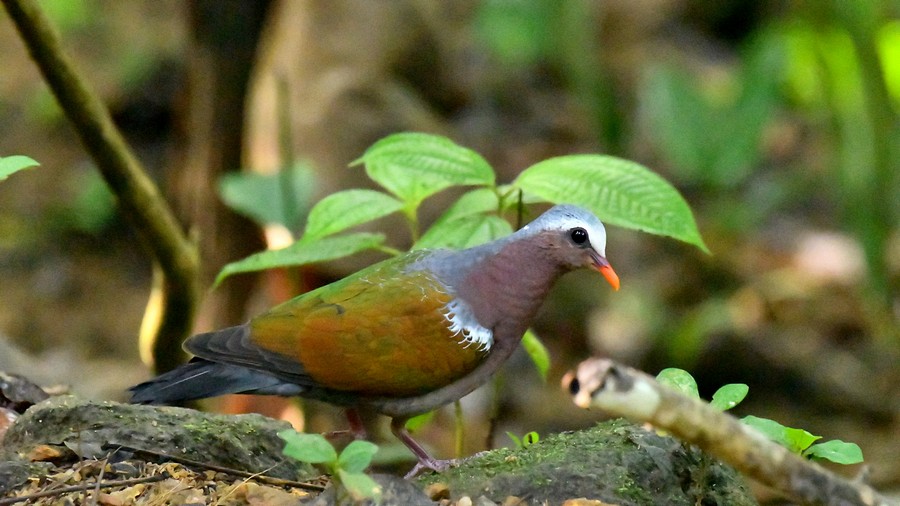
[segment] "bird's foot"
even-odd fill
[[[435,471],[439,473],[458,465],[465,459],[447,459],[447,460],[431,459],[431,458],[426,461],[420,460],[404,477],[406,480],[410,479],[427,470]]]
[[[467,457],[455,459],[449,459],[443,460],[431,458],[430,457],[424,460],[420,459],[418,463],[403,477],[406,479],[410,479],[422,472],[428,470],[434,471],[440,473],[452,467],[457,467],[467,461],[486,455],[488,451],[482,451]]]

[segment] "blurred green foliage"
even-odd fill
[[[686,192],[699,211],[701,224],[720,245],[749,239],[779,216],[813,208],[820,224],[824,218],[856,239],[864,251],[867,275],[861,284],[868,314],[863,316],[878,333],[900,339],[890,326],[892,307],[900,291],[889,270],[888,247],[890,235],[900,233],[900,71],[900,3],[880,0],[796,2],[754,11],[754,17],[741,19],[740,31],[717,38],[704,22],[715,23],[728,17],[728,5],[666,13],[666,27],[690,31],[696,45],[658,46],[660,54],[634,60],[638,77],[636,89],[618,89],[622,82],[611,78],[609,49],[602,44],[611,37],[603,32],[608,6],[581,1],[543,0],[524,2],[513,0],[483,0],[475,24],[478,36],[507,72],[534,68],[562,78],[569,91],[581,98],[593,116],[599,141],[610,153],[633,158],[635,146]],[[707,302],[688,309],[684,318],[665,318],[650,333],[658,335],[677,364],[689,365],[712,333],[728,329],[727,300],[734,287],[723,285],[706,294]],[[637,114],[618,102],[629,96],[636,98]],[[677,19],[688,12],[707,16],[701,19]]]
[[[264,174],[246,171],[226,173],[219,181],[218,192],[224,203],[234,210],[261,225],[282,224],[294,233],[299,230],[309,209],[315,182],[314,174],[304,162],[295,164],[274,174]]]

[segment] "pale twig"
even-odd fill
[[[575,404],[583,408],[598,407],[607,413],[650,424],[700,448],[734,467],[743,474],[777,490],[789,497],[805,504],[828,505],[897,506],[895,502],[881,495],[864,483],[848,481],[793,453],[786,448],[771,441],[758,431],[742,423],[736,418],[712,407],[698,398],[689,397],[658,383],[649,375],[606,359],[589,359],[563,377],[563,386],[572,394]]]

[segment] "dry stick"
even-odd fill
[[[86,491],[92,489],[102,489],[128,486],[163,481],[171,477],[168,473],[164,472],[159,475],[140,478],[117,480],[94,484],[90,483],[59,488],[16,497],[12,497],[0,499],[0,506],[4,506],[39,498],[61,495],[66,493]]]
[[[771,441],[758,431],[742,423],[734,417],[712,407],[698,398],[687,397],[671,388],[659,384],[649,375],[606,359],[590,359],[581,363],[576,370],[568,373],[563,379],[563,386],[572,394],[575,404],[582,408],[597,407],[609,413],[648,423],[695,445],[735,467],[740,472],[805,504],[826,505],[897,506],[897,503],[881,495],[866,484],[847,481],[791,452],[786,448]]]
[[[158,189],[131,151],[113,122],[108,110],[77,71],[70,59],[63,51],[59,36],[35,0],[1,0],[43,76],[111,190],[116,196],[120,209],[135,228],[144,246],[154,259],[153,287],[141,329],[141,358],[159,371],[172,369],[183,361],[180,343],[190,332],[200,295],[199,260],[196,247],[187,239],[170,208],[162,197]]]
[[[245,478],[252,478],[272,485],[281,486],[289,486],[302,489],[321,492],[326,488],[324,486],[267,476],[263,474],[244,471],[206,463],[159,452],[115,444],[107,444],[103,446],[103,450],[125,451],[138,455],[148,456],[166,461],[170,461],[190,467],[197,467],[211,470]]]

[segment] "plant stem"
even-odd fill
[[[457,458],[462,458],[464,454],[465,430],[461,400],[454,401],[455,435],[455,454]]]

